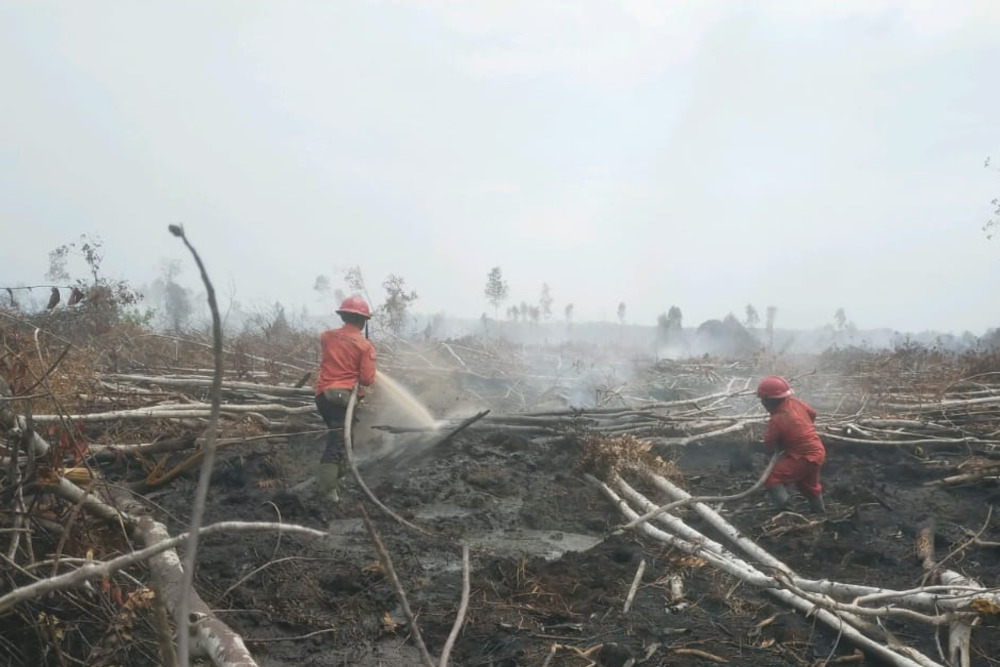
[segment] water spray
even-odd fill
[[[385,388],[386,394],[390,397],[394,404],[401,408],[421,426],[433,429],[438,428],[438,423],[424,405],[404,387],[382,371],[376,371],[376,381],[378,385]]]

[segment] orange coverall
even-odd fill
[[[316,405],[328,428],[326,447],[321,459],[321,463],[341,462],[344,456],[343,434],[346,415],[346,402],[331,399],[323,393],[329,389],[350,391],[357,382],[366,387],[374,384],[376,371],[374,346],[357,327],[345,324],[342,328],[327,330],[321,334],[321,363],[315,387],[316,394],[315,399]]]
[[[817,413],[811,406],[795,397],[789,397],[780,403],[771,416],[764,435],[764,446],[767,451],[781,450],[784,455],[778,461],[764,485],[768,489],[784,484],[794,484],[799,491],[809,498],[819,497],[822,492],[819,473],[826,457],[826,450],[815,429],[814,423]]]
[[[324,331],[321,335],[322,358],[316,384],[316,394],[320,395],[327,389],[333,388],[351,390],[357,381],[365,387],[374,384],[376,371],[375,360],[375,349],[372,343],[364,337],[363,332],[354,326],[344,324],[341,328]]]

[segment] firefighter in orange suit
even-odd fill
[[[770,452],[780,450],[782,455],[764,484],[776,506],[782,510],[789,505],[789,495],[786,485],[793,485],[807,498],[811,511],[819,513],[825,512],[825,507],[820,479],[820,470],[826,459],[826,450],[816,431],[814,424],[817,414],[810,405],[792,396],[792,390],[787,380],[779,376],[768,376],[759,383],[757,394],[770,417],[764,436],[763,445]]]
[[[344,300],[337,311],[344,323],[342,327],[325,331],[321,335],[321,361],[315,388],[315,403],[328,429],[325,448],[316,474],[317,490],[321,495],[334,502],[339,502],[339,480],[343,476],[344,442],[344,429],[348,400],[355,383],[368,387],[374,384],[376,372],[375,348],[365,335],[364,328],[372,313],[368,305],[361,297],[353,296]]]

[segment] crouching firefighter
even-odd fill
[[[363,332],[371,314],[368,304],[361,298],[352,296],[344,300],[337,312],[345,324],[341,328],[326,330],[321,335],[321,361],[316,386],[315,403],[327,427],[326,443],[316,475],[317,490],[320,495],[333,502],[339,502],[339,482],[344,473],[345,435],[344,428],[349,397],[356,383],[362,386],[374,385],[376,371],[374,347]],[[359,386],[359,400],[362,394]]]
[[[825,508],[820,480],[820,470],[826,459],[826,450],[817,433],[814,424],[817,414],[810,405],[792,396],[792,390],[787,380],[779,376],[768,376],[759,383],[757,394],[770,417],[763,439],[763,448],[769,452],[779,450],[782,454],[764,484],[775,506],[780,509],[788,508],[790,501],[787,485],[792,484],[807,498],[811,512],[823,513]]]

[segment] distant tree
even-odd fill
[[[858,330],[856,326],[852,321],[846,322],[844,330],[850,340],[854,340],[858,334]]]
[[[574,311],[574,303],[570,303],[565,306],[564,311],[564,317],[567,323],[572,323]]]
[[[386,297],[382,307],[387,317],[386,323],[390,330],[398,336],[403,335],[407,323],[409,310],[412,302],[418,299],[417,293],[413,290],[407,291],[405,285],[405,279],[396,274],[390,274],[382,284],[386,292]]]
[[[273,342],[278,341],[282,339],[290,333],[292,329],[287,317],[284,306],[278,302],[274,303],[270,316],[269,321],[265,321],[263,328],[263,334],[266,341]]]
[[[350,296],[361,296],[371,307],[376,309],[373,313],[373,320],[381,320],[383,314],[379,309],[375,308],[375,302],[371,297],[367,289],[367,285],[360,266],[356,265],[345,270],[343,278],[350,292]],[[340,289],[335,292],[335,299],[337,306],[348,296]]]
[[[668,343],[678,337],[682,330],[682,314],[680,309],[676,306],[671,306],[667,313],[661,313],[657,318],[657,338],[660,343]]]
[[[839,307],[836,311],[834,315],[834,321],[835,327],[838,331],[842,331],[845,329],[847,322],[847,317],[843,307]]]
[[[333,289],[330,278],[323,274],[319,274],[314,281],[313,289],[317,294],[317,300],[321,303],[324,308],[330,306]],[[338,306],[343,299],[337,301]]]
[[[751,304],[747,304],[745,308],[746,317],[745,322],[746,329],[754,329],[760,324],[760,317],[755,307]]]
[[[424,339],[427,340],[440,336],[444,330],[445,322],[445,316],[443,312],[438,312],[431,317],[423,332]]]
[[[519,310],[521,318],[521,320],[527,322],[529,318],[529,308],[528,304],[524,301],[522,301],[519,306]]]
[[[106,331],[125,316],[131,319],[136,313],[135,308],[144,297],[126,281],[108,279],[102,272],[103,254],[103,243],[99,237],[83,234],[78,241],[61,245],[49,252],[49,268],[45,275],[51,280],[66,283],[71,280],[71,272],[68,267],[68,260],[73,257],[81,258],[90,277],[86,279],[76,278],[73,285],[65,285],[72,289],[66,306],[80,305],[78,310],[84,313],[85,325],[97,333]],[[12,303],[14,293],[9,292]]]
[[[657,341],[662,344],[669,342],[674,334],[674,329],[671,325],[669,317],[667,313],[660,313],[657,318],[657,327],[656,331]]]
[[[528,310],[530,320],[533,325],[537,325],[539,322],[541,314],[540,308],[536,306],[530,306]]]
[[[50,265],[46,275],[49,279],[56,281],[68,281],[70,277],[67,267],[67,261],[72,256],[77,256],[83,259],[92,277],[93,283],[97,284],[102,281],[101,268],[104,256],[103,249],[103,242],[99,237],[82,234],[79,241],[61,245],[49,252]]]
[[[624,325],[625,321],[626,313],[626,304],[623,300],[618,304],[617,311],[617,316],[621,325]]]
[[[672,305],[669,309],[666,316],[669,326],[674,329],[680,330],[682,327],[682,313],[679,307]]]
[[[513,305],[507,308],[507,318],[515,322],[515,323],[519,321],[520,316],[520,312],[517,306]]]
[[[355,266],[346,270],[344,276],[345,282],[354,294],[363,295],[367,293],[366,285],[360,266]]]
[[[488,274],[484,292],[488,301],[494,308],[496,317],[500,305],[507,300],[509,293],[509,285],[503,278],[502,269],[498,266],[492,268]]]
[[[765,326],[768,338],[768,344],[770,349],[773,350],[774,346],[774,328],[777,312],[778,310],[776,306],[768,306],[766,310],[766,317]]]
[[[164,264],[162,268],[161,275],[154,283],[154,288],[162,294],[163,309],[162,314],[163,324],[176,332],[182,330],[189,320],[193,311],[190,290],[177,283],[175,279],[181,273],[180,263],[176,261],[171,261]]]
[[[343,302],[346,298],[345,292],[339,288],[334,289],[334,300],[337,306]]]
[[[539,305],[541,316],[544,320],[550,319],[552,315],[552,310],[553,300],[550,288],[547,283],[543,283],[539,300]]]

